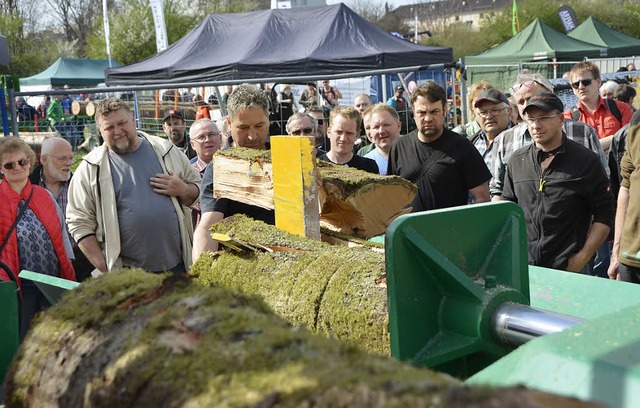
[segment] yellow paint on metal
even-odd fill
[[[303,136],[272,136],[271,141],[272,165],[274,189],[274,198],[276,227],[293,234],[319,239],[319,212],[317,194],[317,185],[315,177],[315,158],[311,139]]]

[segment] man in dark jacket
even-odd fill
[[[554,93],[540,93],[531,97],[523,110],[525,119],[534,143],[515,152],[508,162],[503,194],[503,198],[518,203],[524,210],[526,221],[530,264],[569,271],[586,273],[590,271],[590,261],[598,248],[607,237],[613,218],[613,201],[609,181],[596,154],[584,147],[568,139],[563,132],[563,104]]]

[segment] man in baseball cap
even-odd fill
[[[491,88],[483,91],[474,99],[473,104],[474,111],[480,130],[474,134],[468,135],[469,140],[471,141],[482,156],[489,169],[493,170],[493,142],[496,137],[505,130],[511,127],[510,116],[511,107],[508,100],[504,94],[499,90],[495,88]]]
[[[190,145],[186,130],[186,125],[182,113],[177,110],[171,109],[166,111],[163,116],[163,129],[169,140],[180,150],[187,155],[190,160],[197,155],[196,151]]]
[[[519,203],[525,214],[529,253],[529,264],[562,270],[587,274],[591,272],[591,260],[599,247],[607,237],[613,221],[614,207],[610,184],[597,155],[585,147],[567,138],[563,130],[563,103],[554,93],[546,92],[532,95],[523,109],[523,116],[534,143],[513,153],[508,163],[502,198]]]

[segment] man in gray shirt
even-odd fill
[[[85,255],[99,271],[106,272],[123,267],[139,267],[152,272],[172,271],[183,272],[191,266],[191,250],[193,233],[190,206],[196,202],[199,192],[200,175],[189,163],[186,156],[169,141],[136,131],[133,115],[125,102],[115,98],[101,100],[96,109],[96,123],[106,143],[85,156],[75,173],[69,188],[69,200],[67,208],[67,222],[70,232]]]

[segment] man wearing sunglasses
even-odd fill
[[[565,118],[574,119],[587,124],[596,129],[601,144],[604,151],[608,151],[615,133],[630,122],[633,112],[628,106],[621,102],[613,100],[604,100],[599,93],[601,82],[599,69],[592,61],[582,61],[572,67],[569,76],[569,81],[574,93],[578,99],[578,104],[575,110],[568,109],[564,113]]]
[[[314,138],[314,144],[316,143],[318,132],[318,125],[315,119],[306,113],[295,112],[288,120],[285,128],[288,135],[297,136],[308,136]],[[316,156],[320,156],[326,153],[324,150],[317,148]]]
[[[612,224],[614,211],[610,183],[596,155],[584,147],[568,139],[563,132],[563,104],[555,94],[547,92],[531,96],[523,110],[523,117],[534,143],[516,151],[510,159],[505,178],[503,198],[519,204],[525,213],[528,242],[529,264],[573,272],[590,273],[590,261],[606,238]]]
[[[315,146],[320,150],[328,150],[329,146],[327,137],[328,121],[324,114],[324,110],[316,105],[306,110],[306,113],[316,121],[317,125],[317,132]]]

